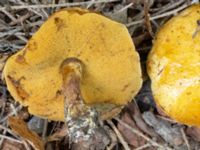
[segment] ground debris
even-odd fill
[[[182,144],[183,144],[183,139],[181,133],[181,126],[177,125],[173,126],[168,122],[160,119],[155,116],[152,112],[148,111],[146,112],[144,112],[142,116],[146,123],[154,129],[156,133],[160,135],[166,142],[174,146],[178,146]]]
[[[57,141],[62,140],[65,136],[65,138],[68,137],[68,129],[66,125],[64,125],[61,127],[62,128],[57,131],[53,133],[53,134],[48,137],[47,138],[48,143],[49,142],[53,141]]]
[[[27,124],[21,119],[17,117],[9,117],[9,125],[15,133],[19,135],[21,137],[28,141],[36,150],[44,150],[44,143],[42,139],[34,132],[28,129]]]
[[[186,134],[192,138],[194,140],[198,142],[200,142],[200,128],[196,127],[187,127],[186,132]]]
[[[40,133],[41,134],[43,130],[45,120],[38,117],[33,116],[29,121],[28,124],[29,129],[35,131],[36,133]]]
[[[137,135],[133,133],[127,128],[121,124],[118,124],[118,127],[119,131],[120,131],[127,142],[127,143],[136,148],[137,147],[144,145],[147,142],[141,137],[140,137]],[[135,123],[131,118],[129,114],[125,112],[122,116],[121,119],[121,120],[130,125],[130,126],[139,130],[139,129],[136,125]]]
[[[157,139],[159,139],[158,135],[157,135],[153,129],[147,125],[143,119],[139,109],[136,103],[130,103],[128,106],[128,108],[130,112],[130,114],[134,120],[138,128],[146,134]]]
[[[14,142],[10,140],[4,140],[1,147],[1,150],[24,150],[25,148],[23,144],[21,143]]]
[[[113,9],[113,12],[108,12],[104,13],[104,15],[112,19],[121,23],[125,23],[123,24],[127,23],[128,12],[126,11],[128,11],[128,7],[129,7],[133,6],[131,5],[130,4],[126,6],[126,9],[124,5],[120,4],[117,5],[115,5]]]

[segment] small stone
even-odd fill
[[[44,124],[45,120],[38,117],[34,117],[36,116],[32,117],[28,123],[28,128],[34,131],[39,134],[41,134],[43,132]]]

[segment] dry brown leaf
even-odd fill
[[[188,127],[186,130],[186,134],[192,137],[192,139],[193,139],[198,142],[200,142],[200,128],[196,127]]]
[[[153,127],[153,128],[157,134],[158,134],[168,143],[169,143],[174,146],[181,146],[179,145],[183,144],[183,141],[182,136],[180,130],[180,126],[170,126],[172,125],[168,122],[160,119],[155,116],[152,112],[148,111],[147,111],[142,114],[143,118],[145,121],[149,126]]]
[[[164,111],[161,107],[157,106],[156,107],[158,114],[159,114],[164,117],[169,118],[169,117]]]
[[[143,42],[146,40],[150,39],[151,37],[149,33],[147,32],[145,32],[137,36],[133,37],[133,40],[136,47],[137,47]]]
[[[138,128],[144,132],[146,134],[152,137],[156,137],[158,139],[159,137],[158,136],[153,129],[148,126],[143,119],[139,109],[137,105],[133,103],[130,103],[128,106],[129,111],[131,112],[131,116],[134,120]]]
[[[53,141],[61,140],[63,138],[67,136],[68,136],[68,128],[65,126],[63,126],[61,130],[57,131],[53,134],[48,137],[47,140],[48,142]]]
[[[143,0],[144,8],[145,22],[146,27],[149,33],[152,37],[154,37],[154,33],[153,33],[151,24],[150,20],[149,11],[149,5],[147,1],[148,0]]]
[[[23,144],[19,143],[9,140],[7,140],[5,139],[2,144],[1,149],[2,150],[24,150],[25,148]]]
[[[6,61],[8,57],[8,55],[6,55],[0,54],[0,70],[1,72],[3,68]]]
[[[127,143],[134,147],[138,147],[145,144],[145,140],[141,137],[140,137],[133,133],[127,128],[120,124],[118,124],[118,128],[120,132],[121,132]],[[131,118],[128,113],[124,113],[124,114],[121,119],[122,120],[126,123],[130,125],[131,127],[136,128],[139,130],[134,122]]]
[[[44,143],[40,137],[34,132],[32,131],[28,128],[26,123],[21,119],[17,117],[9,117],[8,122],[9,120],[9,124],[13,131],[21,137],[28,141],[33,147],[34,148],[37,150],[44,150]]]

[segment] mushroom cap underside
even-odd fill
[[[64,120],[64,98],[62,92],[62,77],[59,68],[63,61],[67,58],[74,57],[79,59],[83,64],[83,73],[81,83],[81,94],[86,104],[91,105],[98,105],[98,109],[102,102],[103,109],[107,110],[114,106],[119,106],[124,105],[134,97],[140,88],[142,83],[141,74],[140,61],[131,38],[125,26],[96,13],[90,12],[86,10],[75,8],[77,9],[62,10],[52,15],[31,38],[24,48],[9,58],[5,66],[3,73],[8,89],[15,100],[20,102],[23,106],[28,106],[29,112],[35,115],[52,120]]]

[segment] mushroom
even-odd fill
[[[178,15],[169,20],[160,30],[157,35],[153,44],[153,47],[148,57],[147,70],[153,84],[151,85],[154,97],[157,104],[168,116],[174,119],[179,122],[189,125],[200,126],[200,31],[200,5],[192,5]]]
[[[87,125],[92,129],[96,126],[99,115],[103,119],[108,119],[120,112],[121,108],[129,102],[136,94],[139,90],[142,84],[140,63],[139,56],[135,49],[134,45],[126,27],[99,14],[78,8],[64,9],[53,14],[41,27],[33,36],[29,41],[24,48],[12,56],[8,59],[4,68],[3,74],[9,91],[16,101],[20,102],[23,106],[27,106],[31,114],[52,120],[59,121],[66,121],[69,128],[70,136],[74,137],[74,142],[80,134],[80,128]]]

